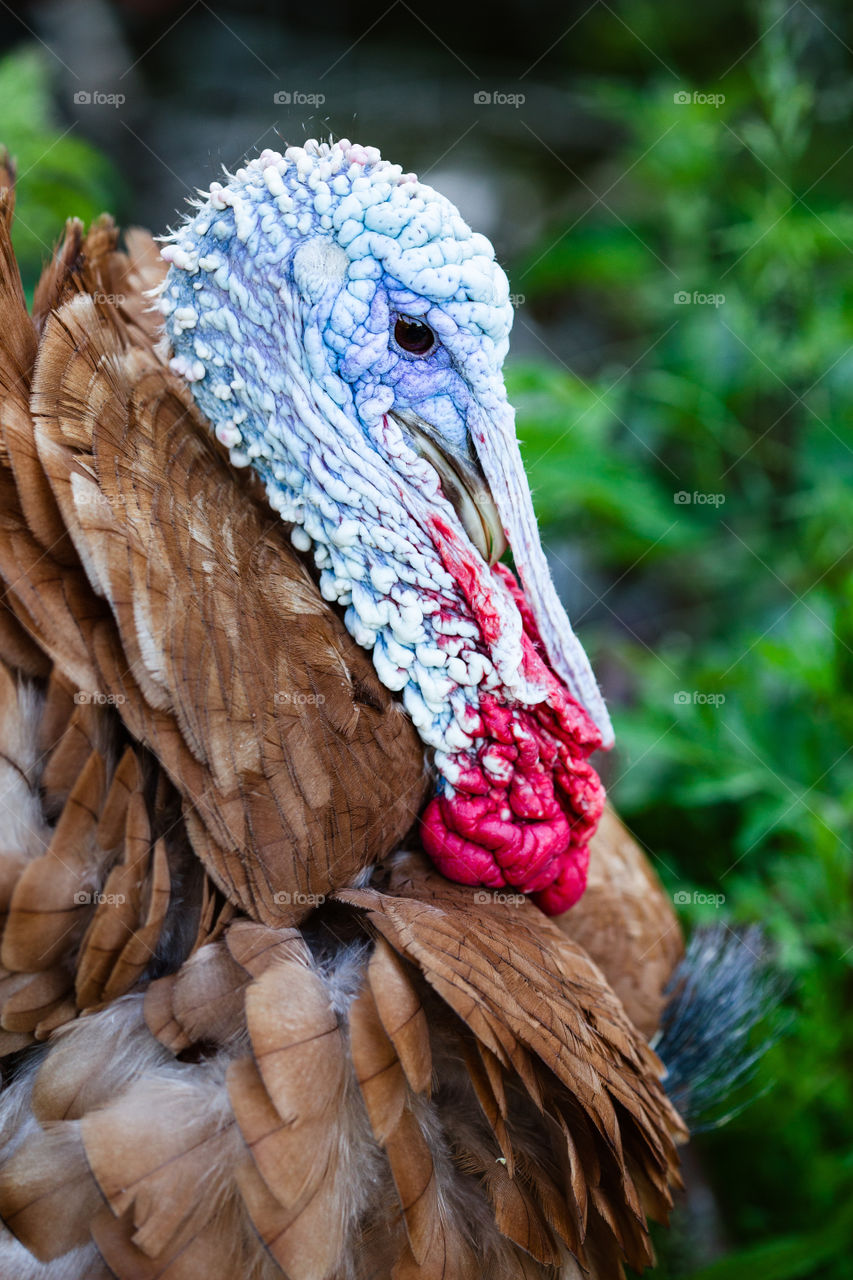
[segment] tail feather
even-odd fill
[[[752,1099],[742,1100],[741,1089],[754,1077],[758,1062],[782,1032],[778,1011],[785,987],[772,963],[767,941],[759,925],[737,932],[722,922],[695,930],[684,957],[667,986],[668,999],[653,1046],[667,1069],[666,1091],[693,1133],[720,1126]]]

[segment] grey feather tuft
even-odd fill
[[[742,1095],[742,1088],[754,1077],[758,1061],[783,1032],[778,1010],[786,987],[772,964],[764,934],[757,925],[737,933],[723,922],[695,930],[684,958],[667,986],[669,997],[653,1046],[667,1068],[666,1089],[671,1099],[694,1133],[723,1125],[753,1099]]]

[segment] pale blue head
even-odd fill
[[[272,505],[294,526],[294,543],[315,554],[324,594],[345,607],[347,624],[359,642],[373,648],[378,674],[389,687],[400,690],[426,742],[437,749],[439,768],[453,782],[453,756],[471,747],[464,716],[484,688],[530,704],[544,697],[522,671],[519,610],[489,568],[509,543],[550,664],[609,742],[613,734],[588,661],[556,596],[541,548],[502,374],[512,320],[508,283],[487,239],[471,231],[451,202],[367,149],[343,141],[265,153],[210,189],[163,251],[171,265],[161,297],[175,370],[190,381],[194,396],[237,465],[251,464],[263,479]],[[473,609],[437,540],[436,521],[482,568],[481,589],[491,595],[484,612]]]

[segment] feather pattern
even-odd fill
[[[0,587],[0,1052],[5,1080],[0,1106],[0,1272],[29,1280],[193,1280],[207,1273],[250,1280],[469,1280],[486,1273],[498,1280],[611,1280],[651,1259],[645,1214],[666,1217],[684,1129],[662,1090],[660,1064],[647,1044],[681,943],[675,925],[659,947],[638,902],[645,894],[669,922],[662,893],[631,839],[609,819],[592,845],[592,894],[564,920],[548,921],[531,901],[500,902],[444,880],[419,853],[398,851],[427,793],[423,746],[245,474],[235,475],[182,384],[162,360],[147,295],[163,273],[149,236],[133,231],[120,251],[113,222],[71,223],[27,313],[10,243],[12,174],[0,173]]]

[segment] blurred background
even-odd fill
[[[517,312],[508,377],[548,554],[563,598],[599,673],[614,714],[618,746],[603,766],[614,802],[651,855],[688,928],[707,920],[763,923],[788,987],[774,1045],[757,1065],[728,1125],[712,1125],[693,1142],[672,1231],[658,1234],[659,1280],[847,1280],[853,1248],[853,832],[853,555],[853,203],[853,14],[843,0],[763,0],[686,6],[681,0],[572,0],[557,7],[496,1],[477,12],[446,0],[301,3],[55,0],[0,8],[0,131],[19,164],[18,248],[30,287],[69,214],[88,220],[101,211],[163,231],[191,193],[250,152],[331,134],[373,145],[453,198],[469,221],[492,238],[509,273]]]

